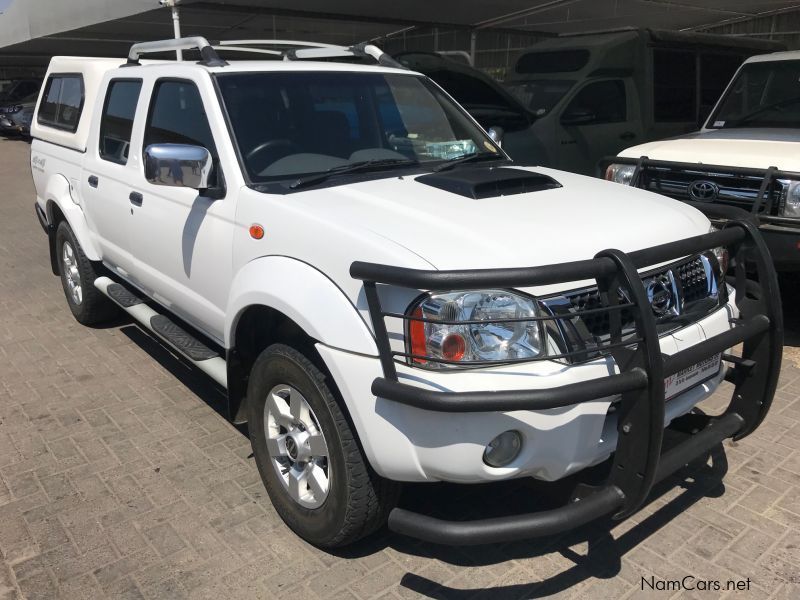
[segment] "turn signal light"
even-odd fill
[[[258,224],[254,224],[250,226],[249,231],[250,236],[254,239],[259,240],[263,238],[265,234],[264,228]]]
[[[412,355],[423,356],[427,355],[425,335],[425,322],[417,320],[409,320],[410,351]],[[417,307],[412,313],[412,317],[419,318],[423,318],[423,312],[421,307]],[[412,362],[419,364],[424,364],[428,361],[413,357]]]

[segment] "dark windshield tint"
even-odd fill
[[[217,79],[246,171],[251,181],[258,182],[318,173],[359,161],[384,160],[434,162],[482,152],[497,152],[495,148],[482,131],[454,104],[428,81],[418,76],[355,72],[268,72],[218,75]]]
[[[509,89],[535,116],[540,117],[548,113],[574,85],[574,81],[568,80],[552,80],[542,79],[527,81],[513,81],[506,84]]]
[[[154,92],[149,117],[145,131],[143,148],[153,144],[184,144],[201,146],[207,149],[215,157],[216,153],[213,138],[201,97],[194,83],[187,81],[164,80],[157,83]]]
[[[716,112],[709,121],[709,126],[717,128],[754,127],[779,127],[800,128],[800,61],[795,60],[791,61],[754,62],[744,65],[723,97]]]

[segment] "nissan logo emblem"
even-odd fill
[[[673,301],[673,295],[670,282],[665,276],[661,276],[651,279],[646,285],[646,290],[648,299],[652,309],[655,314],[660,316],[665,314],[672,307]]]
[[[690,197],[695,200],[705,202],[709,202],[714,200],[718,197],[719,191],[718,185],[711,181],[703,180],[691,182],[688,189]]]

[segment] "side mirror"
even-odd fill
[[[144,152],[145,164],[145,177],[151,184],[178,187],[186,187],[198,190],[208,190],[210,175],[213,163],[211,155],[206,148],[199,146],[179,144],[154,144],[146,147]]]
[[[570,112],[563,114],[561,118],[561,123],[565,125],[579,125],[592,123],[596,120],[596,116],[594,112],[587,110],[574,110]]]
[[[503,128],[498,126],[491,126],[487,132],[489,136],[498,146],[502,147],[502,143],[504,134]]]

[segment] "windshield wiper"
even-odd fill
[[[506,160],[506,157],[500,154],[485,152],[476,153],[476,152],[457,158],[449,160],[432,171],[435,172],[439,172],[449,170],[462,164],[487,160]]]
[[[800,97],[784,99],[764,106],[762,106],[748,114],[738,119],[733,120],[733,125],[738,126],[750,122],[755,118],[760,115],[771,110],[778,109],[798,103],[800,103]]]
[[[297,189],[318,183],[324,181],[330,177],[335,175],[366,171],[372,169],[376,169],[393,166],[407,166],[419,164],[417,160],[409,159],[370,159],[372,160],[359,161],[331,168],[321,173],[298,179],[288,186],[292,189]]]

